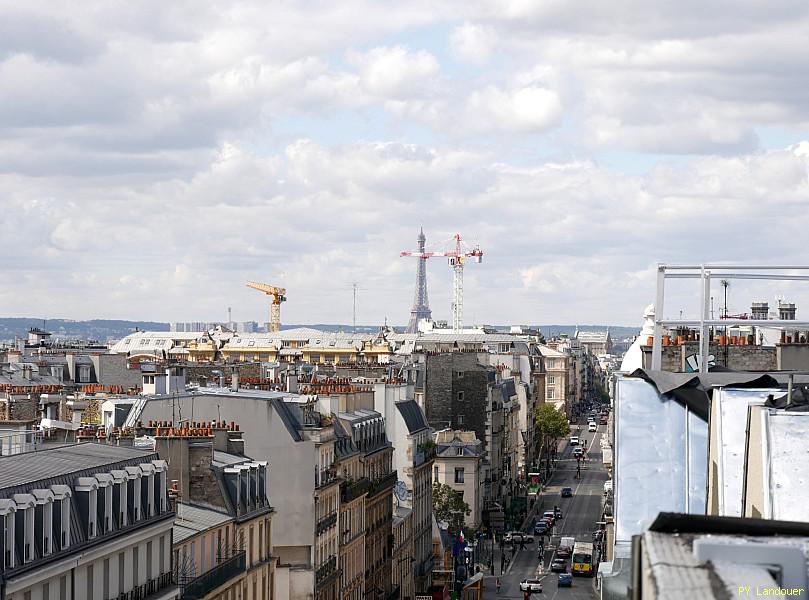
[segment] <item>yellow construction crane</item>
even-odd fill
[[[264,293],[272,298],[269,307],[269,319],[268,328],[269,332],[275,332],[280,331],[281,327],[280,310],[281,303],[287,299],[285,295],[285,288],[276,287],[261,283],[253,282],[247,282],[246,286],[255,289]]]

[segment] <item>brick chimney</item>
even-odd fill
[[[168,466],[167,480],[178,482],[179,500],[189,502],[200,501],[219,506],[224,506],[219,485],[211,466],[213,455],[215,437],[208,423],[193,423],[185,424],[181,427],[173,427],[166,423],[161,424],[151,423],[147,431],[152,428],[155,439],[155,450],[163,460],[167,460]]]

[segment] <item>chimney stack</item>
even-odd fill
[[[239,375],[238,368],[234,367],[232,371],[231,380],[231,391],[235,392],[239,392]]]
[[[795,320],[796,316],[796,308],[794,303],[788,303],[779,301],[779,320]]]
[[[753,302],[751,308],[752,318],[755,320],[767,320],[769,317],[769,307],[767,302]]]

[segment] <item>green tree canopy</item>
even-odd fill
[[[536,411],[536,422],[537,428],[544,439],[559,439],[567,436],[570,432],[570,427],[565,415],[556,410],[554,405],[545,403],[540,405]]]
[[[464,524],[465,517],[471,513],[471,508],[453,488],[445,484],[435,482],[433,485],[433,509],[437,521],[446,524],[448,529],[451,533],[457,533]]]

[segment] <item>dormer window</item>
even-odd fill
[[[15,538],[18,555],[22,560],[24,564],[34,560],[34,547],[35,499],[33,495],[29,494],[15,494],[13,498],[16,504],[15,521]]]
[[[80,365],[78,370],[79,372],[79,383],[85,383],[90,382],[90,365]]]
[[[42,556],[50,555],[53,550],[53,511],[54,495],[50,490],[42,489],[34,489],[31,494],[36,498],[35,513],[35,542]]]
[[[112,530],[113,522],[113,499],[114,491],[112,474],[104,473],[100,473],[95,476],[99,483],[97,507],[97,512],[98,534],[108,533]]]
[[[74,487],[80,515],[80,519],[85,529],[87,539],[94,539],[98,534],[98,489],[99,485],[98,480],[94,477],[77,477]]]
[[[141,511],[141,486],[142,472],[140,467],[126,467],[125,470],[129,476],[129,480],[127,486],[127,506],[128,514],[127,523],[136,523],[142,518]]]
[[[52,485],[49,490],[53,493],[54,501],[52,515],[53,523],[52,527],[53,535],[52,545],[55,550],[59,549],[63,550],[69,547],[71,543],[70,534],[70,524],[71,502],[72,492],[70,487],[65,485]]]
[[[142,518],[149,518],[155,515],[155,473],[156,469],[154,465],[150,463],[145,463],[140,465],[143,475],[141,481],[141,502]]]
[[[129,476],[125,470],[112,470],[111,474],[113,478],[113,493],[112,497],[113,507],[113,514],[116,528],[120,529],[127,525],[129,521],[127,514],[128,497],[127,493]]]
[[[154,485],[154,507],[159,515],[167,511],[167,465],[166,461],[160,460],[151,461],[155,468]]]
[[[16,504],[12,499],[0,499],[0,567],[5,570],[15,567],[15,554],[14,550],[15,538],[15,514],[17,509]]]

